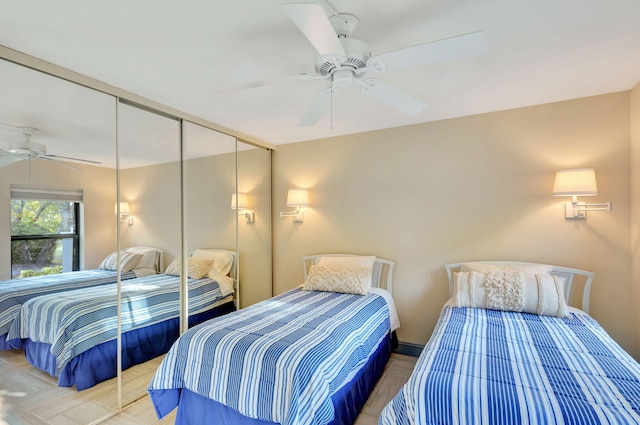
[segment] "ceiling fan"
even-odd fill
[[[328,18],[323,5],[316,3],[283,3],[282,9],[312,44],[317,52],[315,68],[317,75],[302,74],[296,77],[305,80],[321,79],[330,80],[331,86],[321,92],[298,124],[304,126],[314,125],[330,105],[332,95],[341,88],[357,83],[363,93],[384,103],[407,115],[416,115],[428,106],[418,99],[380,80],[367,78],[369,73],[381,73],[407,67],[454,60],[484,54],[489,48],[484,32],[475,32],[430,42],[373,56],[364,42],[351,37],[358,24],[358,19],[351,14],[337,13]],[[290,77],[248,84],[237,88],[250,88],[283,81]]]
[[[96,161],[50,154],[47,154],[47,149],[45,145],[31,141],[31,137],[39,131],[36,127],[22,126],[16,127],[24,136],[23,140],[9,142],[8,149],[0,149],[0,167],[2,167],[18,161],[24,160],[39,159],[52,161],[58,164],[80,170],[81,169],[61,160],[65,159],[95,164],[101,164],[101,162]]]

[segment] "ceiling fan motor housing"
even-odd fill
[[[339,69],[350,69],[355,71],[366,66],[368,60],[371,55],[369,48],[365,43],[359,40],[351,38],[339,38],[340,41],[347,55],[346,57],[336,58],[335,57],[317,56],[316,65],[316,69],[317,73],[323,76],[327,76]]]

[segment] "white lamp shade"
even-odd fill
[[[557,171],[554,184],[553,191],[553,196],[593,196],[597,195],[597,189],[595,171],[593,168],[579,168],[577,169],[566,169]]]
[[[130,210],[129,203],[127,202],[121,202],[119,203],[120,207],[120,215],[128,215],[130,214]],[[114,214],[118,216],[118,203],[116,203],[114,207]]]
[[[232,194],[231,208],[232,210],[243,209],[248,209],[248,204],[247,195],[243,193],[238,193],[236,199],[236,193]]]
[[[308,191],[304,189],[289,189],[287,199],[287,207],[305,207],[309,205]]]

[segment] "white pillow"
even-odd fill
[[[125,248],[125,251],[141,254],[142,258],[136,267],[137,268],[151,268],[157,271],[157,259],[159,252],[157,249],[148,247],[137,246],[133,247]]]
[[[194,258],[192,257],[188,259],[187,269],[187,273],[189,278],[198,279],[202,278],[207,275],[211,267],[212,260],[204,258]],[[175,258],[170,264],[165,271],[165,274],[169,275],[180,276],[181,270],[181,262],[180,258]]]
[[[202,258],[211,259],[212,263],[210,271],[206,274],[212,276],[220,275],[224,276],[228,275],[232,267],[234,257],[230,254],[225,252],[200,249],[196,249],[190,258]]]
[[[568,309],[564,295],[564,279],[548,274],[525,275],[522,271],[505,271],[495,270],[487,272],[459,272],[453,274],[453,292],[451,305],[455,307],[469,307],[522,312],[560,317],[568,316]]]
[[[142,258],[142,255],[130,252],[124,251],[120,251],[120,272],[128,272],[135,268]],[[116,271],[118,266],[117,257],[117,252],[113,252],[104,259],[99,266],[99,269]]]
[[[312,291],[312,290],[319,291],[334,292],[366,295],[371,286],[372,267],[356,266],[328,265],[312,265],[303,285],[303,290]]]

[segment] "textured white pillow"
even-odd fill
[[[194,258],[192,257],[188,259],[187,270],[188,278],[199,279],[207,275],[211,267],[212,261],[211,259],[199,258]],[[181,261],[179,258],[175,258],[170,264],[165,271],[165,274],[169,275],[180,276],[181,270]]]
[[[142,258],[142,255],[130,252],[124,251],[120,251],[120,272],[128,272],[135,268],[138,264]],[[113,252],[104,259],[99,266],[99,269],[116,271],[118,267],[117,256],[117,252]]]
[[[455,307],[469,307],[522,312],[560,317],[565,317],[569,314],[564,295],[564,279],[548,274],[537,274],[529,277],[520,271],[493,271],[484,273],[472,271],[453,273],[453,293],[451,305]]]
[[[141,254],[142,258],[136,267],[137,268],[149,268],[156,269],[157,259],[159,252],[157,249],[148,247],[137,246],[133,247],[125,248],[125,251]]]
[[[303,285],[303,290],[308,290],[357,294],[365,295],[371,287],[371,280],[372,268],[360,266],[320,265],[312,265]]]
[[[203,249],[196,249],[193,254],[191,258],[202,258],[211,259],[212,263],[210,271],[207,273],[211,276],[216,275],[220,275],[224,276],[228,275],[232,267],[233,263],[233,256],[230,254],[225,252],[205,250]]]

